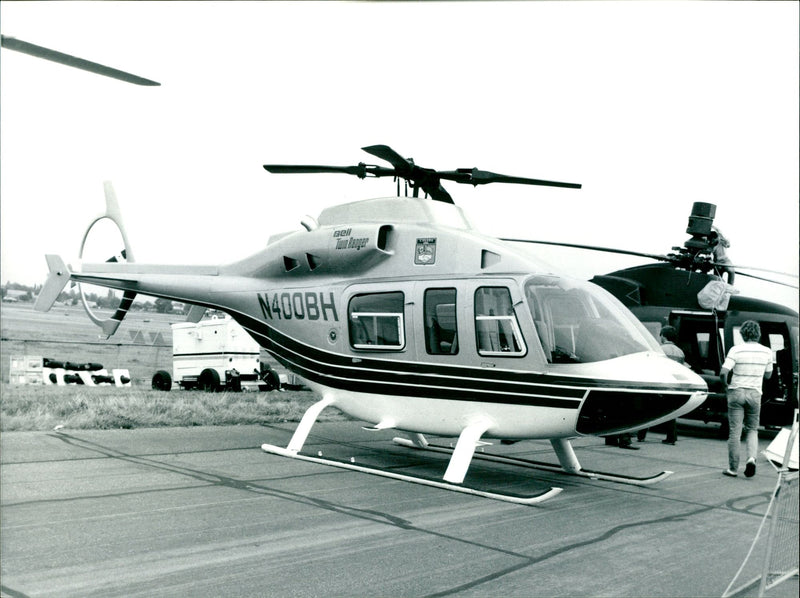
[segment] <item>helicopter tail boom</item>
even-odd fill
[[[66,284],[71,281],[123,291],[127,294],[141,293],[193,303],[192,297],[201,295],[209,286],[207,277],[215,277],[219,275],[218,266],[188,265],[167,265],[132,263],[118,263],[112,262],[83,264],[80,269],[71,269],[59,255],[46,255],[50,272],[42,290],[37,298],[34,308],[39,311],[49,311]]]
[[[83,263],[78,268],[71,268],[59,255],[46,255],[50,274],[33,307],[39,311],[49,311],[70,280],[79,286],[81,301],[90,320],[102,329],[106,337],[113,335],[126,315],[138,293],[195,304],[193,297],[204,297],[209,286],[209,276],[216,277],[219,273],[217,266],[150,265],[134,262],[133,254],[113,187],[110,182],[104,182],[106,206],[105,212],[93,219],[85,231],[78,256],[82,262],[88,238],[95,225],[104,220],[110,220],[119,232],[123,246],[121,251],[104,262],[96,263]],[[113,314],[106,319],[95,313],[87,300],[82,284],[89,284],[121,291],[123,294]],[[198,308],[190,313],[190,320],[195,321],[203,315]]]

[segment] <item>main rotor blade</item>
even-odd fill
[[[368,176],[374,177],[391,176],[397,176],[397,170],[359,163],[358,165],[352,166],[307,165],[288,165],[266,164],[262,166],[271,173],[283,174],[340,173],[354,175],[362,179]]]
[[[354,166],[333,166],[311,165],[280,165],[266,164],[262,166],[268,171],[272,173],[297,173],[301,174],[312,173],[341,173],[354,175],[364,179],[366,176],[366,164],[361,164]]]
[[[130,83],[145,86],[160,86],[160,83],[110,67],[40,46],[11,37],[0,36],[0,42],[3,48],[16,51],[61,64]]]
[[[455,203],[449,193],[439,184],[435,188],[431,186],[423,188],[429,195],[432,199],[446,203],[453,204]]]
[[[736,276],[743,276],[763,281],[788,287],[797,289],[798,285],[783,282],[754,275],[743,272],[736,270]]]
[[[441,178],[469,184],[476,186],[481,184],[498,183],[522,184],[568,188],[580,189],[582,185],[578,184],[520,177],[506,175],[480,170],[476,168],[461,168],[454,171],[439,173]]]
[[[779,271],[757,267],[748,266],[733,264],[725,264],[717,262],[709,262],[712,266],[729,267],[734,268],[738,272],[741,270],[749,270],[758,271],[781,275],[796,278],[798,278],[798,274]]]
[[[504,238],[499,239],[503,241],[528,243],[567,247],[613,253],[643,257],[645,257],[661,261],[670,262],[675,261],[668,256],[641,252],[595,246],[557,242],[522,239]]]
[[[403,176],[411,170],[411,164],[397,152],[388,146],[384,145],[374,145],[372,146],[362,147],[362,150],[386,161],[392,164],[398,171],[398,176]]]

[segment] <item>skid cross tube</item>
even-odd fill
[[[673,471],[663,471],[652,476],[638,477],[584,469],[575,461],[576,467],[568,468],[548,463],[516,457],[506,456],[482,452],[476,452],[473,457],[483,460],[519,466],[588,478],[640,486],[648,486],[661,481],[672,475]],[[398,445],[421,450],[426,450],[448,454],[452,453],[453,449],[444,445],[428,444],[424,447],[405,438],[397,437],[392,440]]]

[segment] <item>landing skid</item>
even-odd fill
[[[563,489],[553,487],[539,494],[531,496],[509,495],[484,491],[462,485],[465,476],[476,446],[481,445],[479,438],[488,425],[484,422],[479,421],[465,427],[461,434],[444,476],[444,481],[439,481],[387,471],[382,469],[356,465],[351,457],[350,462],[307,456],[300,453],[314,423],[323,409],[335,404],[335,397],[326,395],[321,400],[309,407],[303,416],[286,448],[264,443],[261,448],[266,452],[292,458],[370,474],[498,500],[520,504],[533,505],[548,499],[560,493]],[[378,430],[393,427],[393,423],[388,420],[368,429]],[[413,438],[421,445],[427,444],[422,434],[414,434]]]
[[[507,502],[525,505],[535,505],[555,496],[563,490],[557,487],[552,487],[540,494],[529,496],[514,495],[490,492],[455,484],[392,472],[381,469],[358,465],[351,462],[341,461],[333,459],[303,455],[292,450],[264,443],[261,447],[265,452],[301,460],[379,476],[433,487]]]
[[[520,466],[588,478],[641,486],[648,486],[660,482],[671,475],[673,471],[663,471],[655,475],[647,477],[636,477],[584,469],[575,461],[576,467],[568,468],[544,462],[515,457],[505,456],[482,452],[476,452],[473,457],[483,460]],[[422,450],[428,450],[441,453],[451,454],[454,449],[443,445],[416,442],[402,437],[396,437],[392,440],[398,445]],[[558,454],[559,449],[554,445]]]

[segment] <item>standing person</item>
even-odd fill
[[[680,363],[685,365],[685,354],[675,343],[678,339],[678,334],[677,329],[668,325],[661,328],[660,335],[661,348],[668,357]],[[677,439],[676,418],[664,424],[667,430],[666,437],[661,443],[675,445]],[[644,429],[637,432],[637,438],[640,442],[645,440],[648,429]]]
[[[727,283],[733,285],[735,273],[732,263],[726,254],[726,250],[731,244],[718,228],[712,226],[712,231],[708,237],[708,241],[714,262],[719,266],[720,278],[722,273],[727,273]]]
[[[604,444],[630,450],[639,450],[639,448],[632,445],[632,433],[623,433],[604,437],[606,442]]]
[[[744,343],[732,347],[728,353],[720,373],[720,378],[727,391],[729,434],[727,445],[728,451],[728,468],[722,474],[736,478],[740,457],[740,442],[743,421],[746,432],[746,462],[744,472],[745,477],[754,477],[756,470],[756,457],[758,446],[758,431],[763,379],[771,378],[773,366],[773,357],[771,349],[760,344],[761,332],[759,324],[751,319],[742,324],[740,331]],[[732,373],[728,384],[728,373]]]

